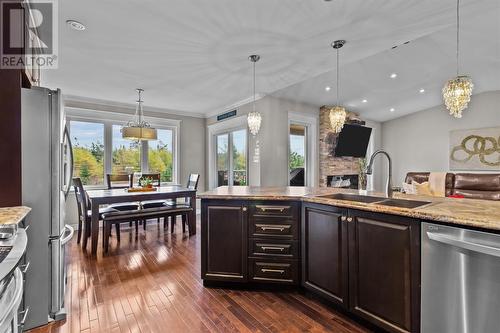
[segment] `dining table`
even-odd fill
[[[188,216],[189,236],[196,234],[196,189],[187,188],[182,186],[175,185],[173,186],[160,186],[151,191],[130,191],[126,188],[88,190],[87,192],[91,205],[91,253],[94,257],[97,253],[99,231],[99,208],[103,205],[109,205],[118,203],[135,202],[142,202],[152,200],[165,200],[183,198],[188,198],[192,209]]]

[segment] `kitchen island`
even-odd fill
[[[500,233],[500,202],[480,200],[410,196],[398,193],[392,198],[386,198],[381,193],[325,188],[285,187],[221,187],[199,195],[202,201],[201,214],[202,251],[201,273],[205,285],[237,283],[249,285],[284,285],[301,287],[350,313],[390,332],[420,332],[421,268],[421,231],[424,221]]]

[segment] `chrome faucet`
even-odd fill
[[[393,194],[392,185],[392,162],[391,158],[387,152],[383,150],[377,150],[372,154],[370,158],[369,163],[366,169],[366,174],[368,175],[372,175],[373,169],[373,167],[374,157],[379,154],[382,154],[386,156],[388,160],[388,176],[387,180],[386,193],[385,191],[386,196],[390,198]]]

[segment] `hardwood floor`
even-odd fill
[[[283,291],[279,292],[234,290],[204,287],[200,278],[200,232],[190,238],[181,232],[181,223],[179,219],[174,235],[165,230],[154,221],[149,221],[146,233],[141,227],[137,239],[133,228],[121,231],[121,243],[117,244],[116,237],[112,237],[109,254],[104,256],[100,245],[97,260],[91,260],[76,243],[76,237],[72,240],[68,253],[68,283],[66,297],[66,307],[69,313],[66,321],[49,325],[30,331],[34,333],[57,332],[265,332],[369,332],[367,329],[318,302],[310,299],[297,291]]]

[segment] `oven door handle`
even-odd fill
[[[479,253],[483,254],[492,255],[490,256],[500,257],[500,248],[482,244],[475,243],[440,233],[430,232],[428,230],[427,235],[431,240],[445,244],[468,250]]]

